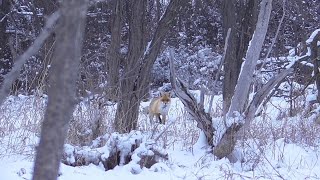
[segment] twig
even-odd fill
[[[228,45],[231,32],[231,28],[229,28],[227,32],[226,38],[224,46],[224,52],[222,56],[218,70],[217,74],[216,72],[215,80],[213,86],[213,88],[215,88],[221,73],[223,64],[224,64],[225,58],[226,52],[227,54],[227,49]],[[209,114],[212,108],[214,98],[214,94],[212,94],[210,101],[208,112]],[[226,123],[224,123],[224,124],[226,128]],[[226,122],[225,119],[224,122]]]
[[[220,63],[217,74],[216,73],[215,81],[213,83],[213,88],[215,88],[217,84],[218,80],[220,76],[220,72],[222,71],[222,67],[225,59],[228,47],[230,35],[231,33],[231,28],[229,28],[227,32],[226,40],[224,46],[223,55],[222,55]],[[214,93],[213,95],[212,93],[209,106],[208,113],[210,113],[210,110],[211,112],[214,97]],[[225,112],[226,111],[224,107],[223,110],[223,118],[224,126],[227,127]]]

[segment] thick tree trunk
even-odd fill
[[[251,83],[253,76],[254,68],[256,67],[256,63],[259,58],[262,46],[264,41],[268,26],[270,16],[272,7],[272,0],[262,0],[260,6],[260,10],[256,27],[255,32],[249,45],[242,71],[241,72],[237,84],[235,91],[228,114],[229,117],[231,117],[234,111],[243,112],[245,104],[245,102],[247,99],[249,91],[249,87]],[[214,150],[214,155],[220,158],[226,157],[233,152],[236,142],[236,135],[243,125],[241,122],[236,122],[229,126]],[[263,89],[270,90],[270,88],[261,88]]]
[[[315,31],[314,31],[311,36],[312,36],[307,42],[307,46],[311,46],[310,47],[311,52],[310,57],[314,65],[314,76],[316,76],[315,81],[316,81],[316,85],[318,90],[317,101],[320,102],[320,74],[319,70],[320,64],[320,46],[319,48],[318,43],[320,40],[320,29],[319,29]]]
[[[139,69],[139,59],[142,57],[145,43],[144,39],[144,35],[145,31],[144,26],[145,26],[144,21],[146,8],[146,4],[144,0],[133,0],[129,2],[131,9],[130,8],[129,31],[129,49],[128,56],[124,65],[124,71],[122,76],[120,80],[120,87],[119,96],[115,120],[115,130],[121,133],[129,132],[133,129],[135,129],[138,117],[138,111],[140,99],[138,91],[140,90],[136,85],[136,76],[138,76]]]
[[[223,93],[223,110],[225,115],[229,108],[231,103],[231,99],[234,94],[235,87],[237,83],[241,67],[245,53],[247,49],[247,45],[253,33],[254,26],[256,21],[257,13],[257,8],[258,2],[255,0],[250,0],[247,2],[240,2],[240,7],[237,7],[237,1],[233,0],[229,0],[227,1],[223,1],[223,6],[222,10],[224,35],[226,36],[228,28],[231,28],[231,33],[229,39],[229,44],[227,48],[227,52],[225,56],[224,66],[225,76],[224,74]]]
[[[4,0],[0,1],[0,47],[0,85],[2,84],[3,80],[3,75],[7,74],[10,70],[12,66],[13,62],[12,56],[10,51],[9,42],[8,40],[9,36],[6,32],[7,22],[11,6],[10,0]]]
[[[230,117],[235,110],[242,113],[245,107],[245,102],[247,101],[249,90],[253,77],[254,70],[257,62],[259,58],[263,43],[264,42],[268,27],[272,6],[272,1],[264,1],[260,5],[260,11],[256,28],[254,34],[250,43],[248,49],[242,70],[242,72],[239,77],[233,98],[232,99],[230,108],[228,113]]]
[[[119,89],[119,81],[120,59],[120,53],[121,37],[123,13],[123,0],[113,0],[112,3],[113,8],[112,9],[112,17],[111,38],[111,43],[107,53],[107,63],[108,81],[107,79],[108,84],[108,88],[107,95],[110,99],[115,100],[116,100]]]
[[[120,92],[115,121],[115,130],[122,133],[129,132],[137,127],[138,111],[141,100],[147,93],[149,84],[152,66],[155,62],[156,58],[160,51],[161,46],[164,40],[165,36],[178,12],[188,1],[182,0],[171,0],[164,14],[159,22],[151,41],[145,45],[145,41],[141,38],[143,35],[143,28],[141,22],[143,19],[141,8],[137,7],[141,2],[135,0],[132,12],[135,18],[131,19],[130,29],[129,50],[127,62],[125,63],[124,74],[120,81]]]
[[[63,2],[61,11],[62,19],[59,21],[57,33],[57,45],[54,52],[52,67],[50,74],[50,88],[48,94],[49,97],[41,132],[41,136],[39,145],[37,149],[37,153],[35,162],[33,180],[53,180],[57,179],[60,162],[63,152],[63,148],[64,142],[67,132],[69,121],[71,118],[75,106],[76,82],[78,73],[78,69],[80,61],[83,36],[88,0],[69,0]]]

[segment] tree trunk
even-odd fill
[[[123,9],[123,0],[113,0],[112,3],[112,12],[112,17],[111,38],[111,43],[107,53],[107,63],[108,81],[107,79],[108,85],[108,89],[107,96],[111,99],[115,101],[119,90],[119,80],[120,60],[120,56],[121,34],[122,29]]]
[[[255,32],[249,45],[243,67],[242,72],[239,77],[233,98],[232,99],[230,108],[228,114],[229,117],[235,111],[242,113],[245,107],[245,103],[248,97],[250,85],[252,81],[253,77],[254,70],[257,62],[259,58],[263,43],[264,42],[268,27],[272,6],[272,1],[268,1],[264,0],[260,5],[260,12],[258,18],[258,22],[256,27]]]
[[[159,53],[166,34],[171,26],[176,15],[187,1],[183,0],[171,0],[164,14],[159,22],[151,41],[145,46],[145,41],[143,41],[143,28],[141,22],[143,19],[143,15],[141,2],[135,0],[131,14],[134,15],[131,20],[129,26],[130,26],[129,49],[128,58],[125,64],[123,75],[120,80],[120,92],[115,121],[115,130],[121,133],[130,132],[131,130],[136,128],[138,117],[138,111],[141,100],[147,94],[150,78],[151,70],[156,58]]]
[[[76,82],[78,73],[78,69],[80,61],[83,36],[88,0],[69,0],[63,2],[61,11],[62,19],[59,21],[57,33],[57,45],[54,51],[52,67],[50,74],[50,88],[48,94],[48,103],[42,127],[40,142],[37,151],[34,169],[33,180],[53,180],[57,179],[60,162],[62,155],[64,142],[67,132],[69,122],[71,118],[75,106]]]
[[[120,80],[120,89],[115,121],[115,130],[121,133],[129,132],[133,129],[135,129],[138,117],[138,113],[139,103],[140,102],[138,94],[138,90],[135,83],[139,65],[139,60],[143,54],[144,46],[146,42],[144,40],[144,31],[145,33],[144,25],[145,27],[144,21],[146,8],[146,4],[144,0],[131,0],[129,3],[131,8],[129,20],[129,49],[128,56],[124,65],[124,71],[122,76]]]
[[[272,7],[272,0],[262,0],[260,6],[260,10],[257,23],[255,32],[249,45],[242,71],[238,80],[234,95],[232,99],[231,105],[228,114],[229,118],[234,111],[243,112],[245,103],[248,97],[249,89],[253,76],[255,66],[260,54],[267,30],[270,16]],[[214,155],[218,157],[218,158],[222,158],[227,156],[233,152],[236,142],[236,135],[240,129],[244,125],[237,121],[229,126],[214,150]],[[261,88],[264,89],[269,90],[269,88]]]
[[[256,20],[257,8],[258,2],[255,0],[250,0],[247,2],[240,2],[240,7],[237,7],[237,1],[233,0],[229,0],[227,1],[223,1],[223,6],[222,10],[224,35],[225,37],[228,29],[231,28],[231,33],[229,39],[229,45],[227,49],[227,54],[225,55],[224,68],[225,73],[224,77],[223,90],[223,110],[225,115],[230,106],[231,100],[234,94],[235,87],[237,83],[241,67],[245,53],[247,49],[247,45],[253,33],[253,28],[255,24]],[[236,24],[240,24],[239,26]]]
[[[0,3],[0,49],[0,85],[2,84],[3,80],[3,75],[7,74],[10,70],[12,66],[13,62],[12,56],[10,51],[9,42],[9,36],[6,32],[7,23],[8,17],[10,11],[11,5],[10,0],[1,0]]]
[[[312,63],[313,61],[314,67],[314,76],[316,76],[315,81],[316,81],[317,91],[318,89],[317,101],[320,102],[320,75],[319,71],[320,63],[320,53],[319,51],[320,47],[318,47],[318,43],[320,39],[320,29],[319,29],[315,31],[314,31],[311,36],[313,37],[307,42],[308,47],[309,46],[310,46],[311,52],[310,56]]]

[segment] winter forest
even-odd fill
[[[63,0],[0,0],[0,180],[69,180],[140,179],[201,180],[298,179],[320,179],[320,0]]]

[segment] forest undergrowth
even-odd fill
[[[266,153],[270,153],[270,147],[276,148],[277,141],[282,140],[286,144],[297,144],[298,146],[311,148],[316,150],[319,146],[320,133],[320,127],[309,116],[311,112],[307,113],[305,107],[306,102],[302,99],[297,100],[296,111],[295,116],[289,117],[289,107],[284,98],[274,98],[262,108],[262,112],[255,119],[245,137],[237,143],[236,152],[240,155],[242,163],[251,165],[249,169],[253,169],[266,157]],[[9,156],[15,154],[25,155],[32,157],[35,153],[35,148],[39,138],[41,124],[47,100],[46,96],[35,95],[29,96],[20,95],[18,96],[10,96],[1,108],[0,119],[0,136],[1,142],[0,156]],[[180,150],[192,152],[198,147],[194,145],[199,141],[201,134],[196,123],[184,108],[182,104],[177,98],[173,98],[171,107],[169,113],[169,119],[166,125],[155,124],[152,128],[148,115],[143,109],[147,106],[149,102],[143,102],[141,105],[138,125],[138,129],[146,139],[150,139],[162,133],[157,140],[157,144],[167,150]],[[97,101],[93,100],[83,100],[76,107],[73,118],[70,124],[66,143],[78,146],[90,146],[96,138],[113,133],[113,119],[115,111],[115,104],[111,104],[103,106]],[[221,95],[215,99],[214,107],[211,112],[215,126],[218,130],[216,134],[216,142],[222,133],[224,126],[221,110]],[[211,97],[206,97],[207,101]],[[161,132],[165,129],[164,133]]]

